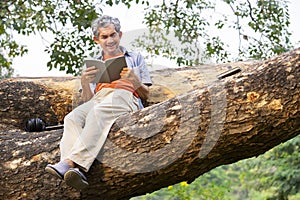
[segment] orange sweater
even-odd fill
[[[129,81],[123,79],[119,79],[119,80],[114,81],[110,83],[98,83],[96,87],[95,92],[97,92],[101,90],[103,88],[113,88],[124,89],[129,91],[133,93],[134,95],[135,96],[139,98],[139,97],[137,93],[134,88],[133,84]]]

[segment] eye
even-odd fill
[[[117,33],[115,32],[111,34],[110,37],[114,38],[115,36],[116,38]]]
[[[106,35],[101,35],[101,39],[107,39],[109,37]]]

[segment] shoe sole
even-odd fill
[[[78,173],[74,171],[69,171],[65,173],[64,178],[65,181],[67,185],[76,189],[80,191],[81,190],[83,190],[88,187],[88,182],[82,179],[82,178],[79,173]]]
[[[45,171],[51,174],[60,179],[63,179],[62,175],[54,169],[55,168],[49,167],[47,166],[45,169]]]

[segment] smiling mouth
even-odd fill
[[[109,45],[105,45],[109,48],[112,48],[116,46],[115,44],[111,44]]]

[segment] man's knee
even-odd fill
[[[73,112],[71,112],[67,114],[64,118],[64,124],[69,124],[67,123],[74,122],[75,121]]]

